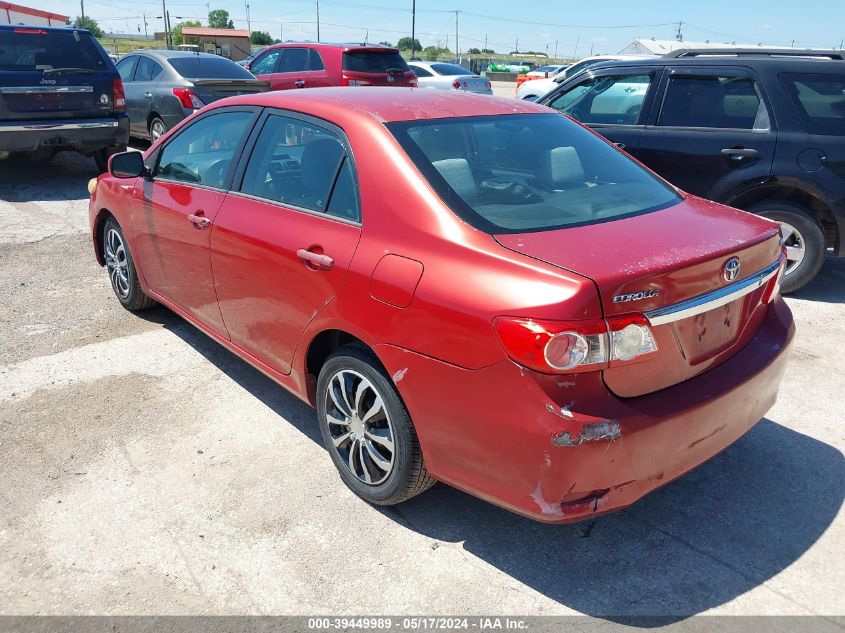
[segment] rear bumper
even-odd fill
[[[87,154],[102,149],[127,144],[129,136],[129,120],[126,114],[116,114],[108,117],[89,119],[67,119],[0,121],[0,151],[33,151],[43,147],[54,147],[58,149],[74,149]]]
[[[598,373],[547,376],[525,370],[508,361],[478,370],[466,370],[384,344],[375,350],[392,376],[414,420],[428,469],[434,477],[494,503],[541,521],[556,523],[576,521],[626,507],[649,492],[692,469],[727,448],[751,428],[775,402],[794,332],[792,314],[780,297],[772,304],[756,337],[737,355],[702,375],[656,393],[636,398],[620,399],[608,391]]]

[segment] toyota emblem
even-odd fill
[[[392,75],[388,75],[386,79],[388,83],[393,83],[395,80],[394,76]]]
[[[732,257],[727,260],[723,266],[722,273],[725,281],[730,282],[736,279],[739,274],[741,265],[739,259],[736,257]]]

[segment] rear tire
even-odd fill
[[[358,496],[371,503],[384,506],[397,504],[425,491],[436,482],[426,471],[420,446],[412,421],[397,391],[375,355],[369,350],[358,345],[346,345],[332,354],[321,369],[317,386],[317,415],[323,441],[344,483]]]
[[[752,205],[747,210],[781,223],[787,249],[787,265],[782,285],[782,292],[787,293],[797,290],[815,278],[823,265],[826,251],[824,231],[818,220],[805,208],[793,202],[771,200]]]
[[[150,121],[149,128],[149,134],[151,143],[155,143],[161,136],[167,132],[167,127],[161,118],[156,116]]]
[[[114,293],[123,307],[130,311],[136,311],[146,309],[156,305],[156,302],[145,294],[140,285],[136,269],[125,237],[118,223],[113,218],[106,221],[103,230],[103,252],[106,263],[106,267]]]

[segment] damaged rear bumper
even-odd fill
[[[622,400],[607,390],[599,372],[554,376],[535,373],[505,361],[482,369],[467,370],[390,345],[379,345],[376,351],[393,377],[414,421],[429,472],[433,477],[487,500],[538,520],[559,523],[576,521],[626,507],[649,492],[703,463],[735,442],[765,415],[776,399],[794,332],[792,314],[780,297],[771,306],[755,338],[745,348],[719,366],[681,384],[644,396]]]

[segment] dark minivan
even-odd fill
[[[566,81],[539,101],[588,125],[684,191],[779,221],[788,258],[783,287],[786,292],[800,288],[818,274],[828,249],[845,257],[845,63],[842,51],[806,51],[791,49],[686,49],[660,58],[599,64]]]
[[[106,171],[108,157],[114,152],[123,151],[128,140],[129,127],[122,83],[113,63],[102,47],[88,31],[66,27],[58,28],[0,25],[0,159],[20,152],[35,157],[51,158],[57,151],[74,150],[93,157],[100,171]]]

